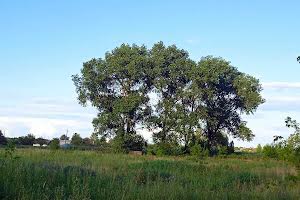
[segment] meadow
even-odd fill
[[[5,157],[3,148],[0,152],[0,199],[103,199],[300,199],[300,185],[299,172],[293,165],[283,161],[269,159],[254,155],[236,155],[224,157],[198,158],[189,156],[185,157],[169,157],[143,156],[120,154],[110,154],[93,151],[59,150],[53,151],[45,149],[17,149],[14,159]]]

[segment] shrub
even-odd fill
[[[50,145],[49,145],[51,150],[54,150],[59,149],[60,145],[59,147],[59,139],[58,138],[54,138],[50,143]]]
[[[156,154],[160,156],[162,155],[166,155],[175,156],[182,155],[183,153],[183,152],[180,146],[176,144],[170,143],[162,143],[158,144],[157,152]]]
[[[207,157],[209,156],[209,152],[208,150],[203,148],[199,145],[195,145],[191,147],[191,155],[202,158],[203,157]]]
[[[228,149],[228,147],[226,146],[218,146],[218,155],[228,155],[229,154]]]
[[[16,159],[17,157],[15,155],[16,146],[14,142],[13,141],[9,141],[7,144],[5,151],[5,157],[11,159]]]
[[[272,158],[278,158],[278,153],[276,147],[271,145],[265,145],[263,148],[262,152],[264,156]]]
[[[173,156],[181,155],[183,154],[183,150],[182,150],[181,146],[180,146],[176,144],[170,143],[160,143],[158,144],[152,144],[147,146],[147,153],[151,155],[155,155],[162,156],[166,155]]]
[[[143,137],[140,135],[134,134],[130,134],[122,137],[120,136],[116,136],[112,141],[112,146],[115,152],[120,152],[127,153],[130,151],[141,151],[145,152],[147,144]]]
[[[256,150],[257,153],[262,153],[262,146],[259,144],[258,143]]]

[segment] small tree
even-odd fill
[[[9,140],[5,149],[5,157],[9,158],[10,159],[15,159],[18,157],[16,156],[15,155],[16,146],[15,144],[11,139],[10,142]]]
[[[112,141],[113,147],[116,152],[123,152],[127,153],[130,151],[145,151],[147,144],[143,137],[141,135],[135,134],[131,134],[123,137],[118,136],[113,139]]]
[[[60,140],[69,140],[69,137],[64,134],[60,137]]]
[[[257,153],[262,153],[262,146],[259,144],[258,143],[256,150]]]
[[[82,138],[81,138],[80,134],[76,133],[74,133],[72,137],[71,142],[73,145],[77,145],[77,146],[82,144],[83,142]]]

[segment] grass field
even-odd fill
[[[300,199],[300,183],[299,174],[295,167],[285,162],[267,159],[256,156],[239,156],[223,158],[212,158],[198,159],[191,157],[165,157],[139,156],[116,154],[105,154],[89,151],[55,151],[35,149],[23,149],[16,152],[18,159],[10,159],[4,158],[4,150],[0,150],[0,199],[96,199]]]

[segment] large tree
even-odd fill
[[[132,45],[132,46],[123,44],[112,51],[106,53],[104,58],[93,59],[84,63],[80,75],[74,75],[73,79],[78,95],[79,102],[83,105],[86,105],[89,101],[98,111],[98,115],[93,121],[95,132],[104,137],[112,137],[117,135],[122,137],[129,134],[135,134],[137,126],[144,122],[144,119],[151,114],[151,110],[148,104],[149,101],[148,92],[151,88],[152,84],[151,71],[152,73],[152,63],[148,51],[145,46]]]
[[[251,131],[246,125],[246,121],[242,120],[241,115],[244,114],[248,115],[254,112],[261,103],[265,102],[261,95],[262,88],[258,80],[251,76],[240,72],[227,61],[221,58],[209,57],[204,57],[198,64],[197,74],[194,80],[198,87],[201,104],[198,108],[201,115],[200,122],[199,124],[203,131],[208,141],[208,148],[211,149],[211,147],[216,145],[228,135],[244,140],[251,140],[254,136]]]
[[[158,100],[155,106],[155,110],[154,114],[151,119],[151,124],[155,129],[159,130],[153,134],[153,138],[156,143],[164,143],[172,141],[177,141],[180,135],[177,129],[177,124],[178,120],[181,116],[182,111],[178,108],[176,106],[180,100],[180,96],[190,81],[188,72],[194,67],[196,63],[189,58],[188,52],[182,49],[178,49],[175,45],[169,46],[166,47],[162,42],[158,42],[160,43],[155,44],[151,50],[151,57],[155,66],[153,70],[156,75],[154,81],[155,92]]]
[[[146,124],[154,131],[153,140],[157,143],[183,143],[186,151],[195,136],[195,131],[200,129],[208,143],[208,148],[221,144],[228,144],[228,135],[245,140],[251,140],[254,136],[250,129],[246,127],[246,122],[242,120],[241,115],[253,113],[260,104],[264,102],[260,94],[262,88],[258,80],[253,77],[239,71],[223,58],[205,57],[198,64],[190,59],[187,51],[178,48],[174,45],[166,47],[161,41],[148,50],[145,46],[129,45],[122,45],[110,52],[106,53],[105,58],[93,59],[83,64],[81,74],[72,77],[77,90],[79,102],[83,105],[89,103],[98,109],[98,115],[93,121],[95,131],[94,135],[99,135],[103,138],[118,136],[117,139],[124,140],[136,134],[137,127],[142,124]],[[154,105],[150,105],[150,93],[155,93],[154,101]]]

